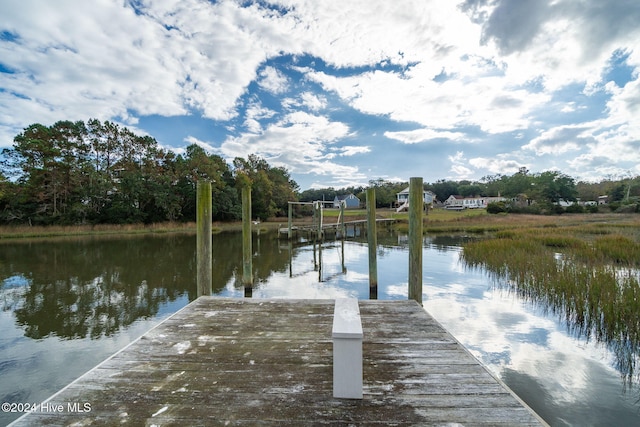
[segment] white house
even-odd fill
[[[466,198],[459,195],[450,195],[444,203],[445,208],[455,210],[469,209],[486,208],[489,203],[497,202],[507,200],[503,197],[480,197]]]
[[[464,199],[462,196],[458,195],[450,195],[444,202],[444,207],[447,209],[460,210],[465,209],[464,203]]]
[[[409,207],[409,186],[403,190],[397,194],[397,201],[396,203],[398,207],[397,210],[398,212]],[[432,192],[427,190],[423,190],[423,204],[432,204],[436,198],[436,195]]]

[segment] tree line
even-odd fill
[[[240,186],[250,183],[253,189],[253,217],[263,219],[286,212],[288,200],[295,198],[298,187],[285,168],[272,167],[263,159],[251,154],[247,159],[235,158],[231,167],[221,156],[208,153],[196,144],[187,147],[184,154],[178,154],[160,147],[154,137],[137,135],[128,129],[111,122],[92,119],[86,122],[59,121],[51,126],[32,124],[14,138],[14,147],[2,150],[0,180],[0,224],[19,224],[48,225],[52,224],[149,223],[168,221],[193,221],[195,217],[195,194],[197,180],[212,181],[213,219],[220,221],[238,220],[241,216]]]
[[[284,167],[273,167],[257,155],[234,159],[230,165],[220,156],[208,153],[198,145],[189,145],[182,155],[163,149],[153,137],[137,135],[130,130],[108,121],[92,119],[85,122],[60,121],[50,126],[32,124],[15,137],[12,148],[3,149],[0,159],[0,224],[49,225],[53,224],[150,223],[169,221],[193,221],[195,217],[195,194],[197,180],[212,181],[212,218],[217,221],[233,221],[241,218],[240,188],[249,183],[252,188],[252,217],[263,220],[274,216],[287,215],[288,201],[332,200],[337,196],[353,193],[364,203],[366,186],[355,186],[337,189],[331,187],[301,191]],[[637,208],[640,195],[640,177],[615,180],[607,179],[596,183],[580,182],[558,171],[531,173],[524,168],[511,175],[499,174],[485,177],[478,181],[439,180],[423,186],[435,194],[438,201],[443,202],[452,194],[466,197],[499,196],[520,201],[521,210],[537,213],[553,213],[559,201],[596,200],[601,195],[608,195],[611,206],[631,205]],[[408,187],[408,182],[394,182],[378,179],[369,181],[369,186],[375,188],[377,208],[394,207],[397,193]]]
[[[614,210],[627,207],[627,210],[637,210],[640,199],[640,176],[618,179],[611,178],[596,182],[577,181],[568,175],[558,171],[547,171],[539,173],[531,173],[524,167],[517,172],[511,175],[499,174],[483,177],[480,181],[460,180],[438,180],[432,183],[426,182],[423,188],[434,193],[438,202],[442,203],[452,195],[459,195],[463,197],[480,197],[501,196],[508,200],[501,208],[514,212],[543,213],[560,213],[559,202],[598,201],[599,196],[608,196],[608,205]],[[369,181],[369,187],[375,188],[377,208],[394,207],[398,193],[408,187],[409,182],[394,182],[381,179]],[[333,200],[335,196],[352,193],[364,202],[366,186],[337,189],[331,187],[307,190],[300,193],[300,201],[322,200]],[[580,211],[577,204],[572,210]]]

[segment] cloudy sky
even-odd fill
[[[640,175],[640,1],[636,0],[277,0],[271,1],[143,0],[5,0],[0,3],[0,147],[11,147],[14,136],[31,123],[50,125],[59,120],[110,120],[156,138],[162,146],[180,152],[193,142],[229,160],[255,152],[274,166],[285,166],[302,188],[365,184],[371,179],[407,180],[420,175],[429,183],[441,179],[478,179],[488,175],[513,173],[523,166],[534,172],[557,169],[580,180]]]

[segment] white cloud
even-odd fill
[[[340,152],[340,156],[354,156],[352,155],[367,153],[371,151],[370,147],[364,146],[344,146],[339,149]]]
[[[278,94],[282,93],[286,91],[288,86],[288,79],[283,74],[273,67],[268,66],[260,72],[259,76],[260,78],[258,82],[259,86],[265,90],[273,94]]]
[[[262,107],[258,102],[249,105],[246,110],[245,115],[245,120],[244,124],[247,129],[249,133],[260,133],[262,129],[261,120],[265,120],[274,117],[277,113],[276,111],[266,108]]]
[[[164,116],[185,115],[193,108],[207,118],[228,119],[236,115],[237,99],[255,77],[258,65],[271,55],[275,54],[287,44],[288,19],[274,17],[258,7],[242,8],[232,2],[210,3],[191,0],[138,3],[139,14],[126,4],[110,2],[80,2],[67,0],[56,2],[25,2],[19,7],[3,7],[0,16],[0,28],[16,35],[13,41],[0,43],[1,62],[14,74],[1,73],[1,86],[6,90],[0,111],[3,127],[10,127],[9,133],[34,122],[50,123],[62,119],[110,118],[155,114]],[[273,90],[275,82],[267,69],[266,83]]]
[[[313,112],[318,112],[323,109],[327,107],[327,100],[325,96],[307,91],[300,93],[298,97],[290,98],[286,98],[282,100],[282,106],[288,110],[294,110],[297,108],[301,108],[306,109]]]
[[[478,45],[472,37],[479,34],[478,28],[470,23],[464,16],[457,12],[455,3],[447,0],[405,0],[400,8],[394,2],[380,1],[373,3],[367,0],[355,0],[346,4],[341,1],[282,0],[274,2],[287,8],[295,14],[298,23],[292,30],[291,37],[300,40],[300,44],[305,51],[339,67],[346,67],[377,64],[386,61],[396,64],[408,64],[422,60],[426,57],[441,56],[462,45],[468,49]]]
[[[452,163],[450,170],[454,175],[454,179],[465,179],[471,176],[473,171],[465,165],[467,163],[467,159],[464,157],[464,153],[462,151],[458,151],[455,155],[448,156],[448,160]]]
[[[521,148],[534,151],[536,155],[553,154],[562,154],[571,151],[577,151],[590,145],[595,143],[595,140],[591,133],[592,129],[588,126],[580,125],[569,125],[565,126],[559,126],[543,132],[540,136],[533,139]]]
[[[640,35],[640,27],[636,24],[640,19],[640,7],[636,2],[628,1],[605,3],[598,0],[587,0],[577,3],[571,0],[528,0],[515,2],[502,0],[489,3],[472,0],[464,3],[484,4],[484,17],[478,20],[483,26],[483,41],[494,43],[504,55],[503,60],[508,64],[507,76],[510,80],[521,81],[540,79],[548,90],[553,91],[574,82],[591,85],[598,81],[612,53],[621,46],[633,49]]]
[[[421,66],[417,65],[405,73],[376,71],[356,76],[341,78],[318,72],[309,73],[309,78],[323,85],[326,90],[334,91],[353,107],[365,113],[377,115],[387,115],[394,120],[418,123],[427,127],[455,131],[457,127],[474,125],[489,133],[501,133],[525,128],[531,125],[530,114],[549,100],[549,96],[541,93],[531,93],[524,90],[507,87],[504,80],[492,75],[481,75],[487,70],[476,68],[480,76],[461,79],[452,79],[439,83],[433,80],[436,75],[426,75],[420,71]],[[486,64],[477,63],[478,67],[486,67]]]
[[[308,108],[313,111],[318,111],[325,108],[327,104],[327,99],[323,96],[319,96],[310,92],[302,92],[301,97],[302,104]]]
[[[598,0],[460,0],[405,0],[402,5],[382,0],[325,1],[305,0],[275,0],[268,2],[173,0],[124,2],[59,0],[54,2],[32,0],[0,5],[0,146],[10,146],[13,136],[32,123],[51,124],[58,120],[106,119],[141,128],[149,117],[193,116],[213,119],[205,123],[237,136],[231,137],[213,131],[208,145],[221,152],[247,153],[259,151],[300,174],[346,173],[345,182],[368,181],[361,171],[369,168],[384,176],[399,165],[379,161],[380,167],[356,162],[387,158],[389,147],[363,140],[364,135],[381,134],[409,145],[442,138],[443,157],[472,143],[487,153],[453,165],[449,171],[462,178],[486,170],[501,173],[516,171],[523,158],[533,158],[532,170],[544,169],[554,153],[552,166],[578,168],[586,175],[606,170],[634,170],[640,160],[640,77],[640,25],[640,3],[632,0],[605,2]],[[506,153],[495,135],[511,133],[525,135],[530,139],[520,150]],[[631,80],[606,83],[614,66],[611,59],[623,55]],[[371,132],[361,132],[360,112],[380,120]],[[339,165],[335,159],[351,155],[349,166]],[[396,121],[416,129],[411,131],[390,131],[399,128]],[[371,155],[358,157],[366,146]],[[247,133],[237,135],[239,123]],[[438,173],[448,173],[445,164]]]
[[[238,137],[230,137],[221,145],[219,152],[228,158],[241,157],[246,157],[250,154],[256,154],[266,159],[271,164],[275,166],[284,166],[294,173],[307,173],[326,177],[331,181],[355,182],[364,180],[364,175],[354,166],[347,166],[330,161],[336,156],[331,149],[331,145],[341,138],[347,137],[350,133],[349,128],[343,123],[329,121],[326,117],[313,115],[302,112],[295,112],[286,115],[280,120],[267,126],[260,134],[246,133]],[[345,147],[339,150],[342,155],[355,154],[359,152],[365,152],[366,147]]]
[[[509,175],[517,172],[524,165],[516,160],[511,159],[499,158],[476,157],[469,160],[469,164],[480,170],[486,170],[493,174],[498,174]]]
[[[197,138],[192,136],[188,136],[185,140],[188,144],[193,144],[197,145],[202,148],[209,153],[213,153],[216,149],[211,143],[203,141]]]
[[[463,138],[464,134],[460,132],[439,131],[437,130],[427,128],[418,129],[409,131],[398,131],[394,132],[388,131],[383,134],[388,138],[398,140],[406,144],[413,144],[435,139],[447,139],[455,141]]]

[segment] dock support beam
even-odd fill
[[[208,296],[212,294],[212,193],[210,181],[197,181],[196,209],[197,215],[196,221],[197,227],[197,296]]]
[[[246,297],[248,292],[250,296],[253,283],[252,262],[252,243],[251,220],[251,186],[242,186],[242,224],[243,258],[243,270],[242,279],[245,289],[245,295]]]
[[[376,216],[376,203],[375,188],[371,187],[366,190],[367,228],[369,271],[370,299],[377,299],[378,288],[377,267],[377,239]]]
[[[423,220],[422,216],[423,210],[423,177],[410,177],[409,200],[409,259],[408,298],[416,301],[422,306],[422,256],[423,234]]]

